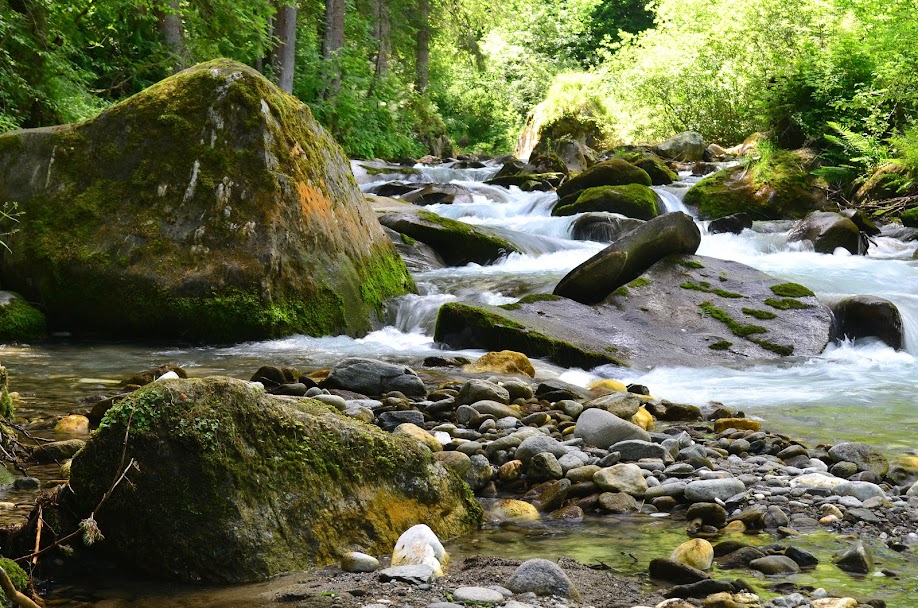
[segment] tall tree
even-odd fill
[[[325,15],[322,51],[322,57],[324,65],[324,80],[322,96],[325,99],[336,96],[340,88],[341,80],[341,70],[339,60],[339,56],[344,44],[345,4],[345,0],[325,0]]]
[[[415,84],[418,92],[423,93],[427,88],[429,81],[429,66],[430,44],[431,31],[430,30],[430,5],[429,0],[418,0],[418,24],[416,40],[416,59],[415,63],[416,75]]]
[[[386,76],[388,72],[389,62],[391,51],[391,25],[388,8],[386,4],[385,0],[373,0],[374,36],[377,42],[374,73],[372,82],[368,94],[372,95],[378,82]]]
[[[273,34],[275,43],[271,56],[272,60],[272,69],[277,84],[285,93],[292,93],[295,62],[297,8],[296,4],[283,0],[278,0],[274,20]]]
[[[189,66],[190,58],[186,42],[180,4],[179,0],[168,0],[167,4],[158,7],[156,14],[161,39],[174,57],[173,71],[177,72]]]

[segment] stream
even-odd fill
[[[402,176],[406,181],[455,183],[472,191],[472,202],[428,205],[427,210],[468,223],[496,228],[522,250],[490,266],[470,265],[415,274],[419,293],[389,301],[387,324],[363,338],[298,336],[226,346],[77,342],[62,336],[46,344],[0,346],[0,360],[9,370],[11,389],[21,394],[17,412],[28,419],[71,413],[81,399],[113,392],[113,387],[133,373],[172,361],[195,377],[222,374],[247,379],[263,364],[312,369],[328,367],[346,356],[360,356],[418,365],[424,357],[434,355],[480,356],[484,352],[443,350],[431,339],[438,306],[453,300],[506,305],[527,294],[551,291],[560,278],[606,245],[570,239],[570,226],[577,217],[551,217],[556,195],[483,185],[498,167],[464,170],[418,166],[416,174]],[[903,240],[901,231],[887,226],[865,256],[817,254],[800,243],[786,242],[792,222],[759,222],[741,234],[703,235],[698,254],[740,262],[770,274],[811,288],[826,303],[848,295],[865,294],[883,297],[898,305],[905,327],[905,349],[899,352],[872,340],[830,345],[821,356],[764,361],[741,367],[664,368],[642,371],[607,366],[591,370],[565,369],[544,361],[534,361],[538,379],[555,377],[581,386],[601,377],[645,384],[655,397],[700,405],[714,400],[766,420],[767,427],[812,442],[867,441],[891,453],[918,452],[918,260],[912,260],[918,242]],[[508,557],[556,557],[565,553],[589,561],[615,562],[613,555],[654,555],[640,543],[663,544],[667,536],[617,532],[614,551],[600,523],[588,534],[567,529],[519,533],[503,539],[492,530],[454,542],[450,551],[483,553]],[[113,595],[136,598],[127,604],[96,602],[99,597],[72,605],[186,605],[170,592],[145,587],[143,592],[122,590]],[[694,179],[685,173],[675,185],[655,188],[668,211],[687,211],[681,198]],[[21,504],[3,518],[14,521],[28,512],[28,496],[9,491],[0,500]],[[202,595],[188,605],[234,606],[244,604],[220,603],[215,592],[210,603]],[[380,183],[356,167],[362,190]],[[672,536],[684,540],[684,530],[673,528]],[[619,567],[630,572],[625,560]]]

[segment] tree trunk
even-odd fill
[[[429,0],[419,0],[418,9],[418,15],[419,21],[416,42],[416,88],[419,93],[423,93],[428,86],[429,50],[430,33],[429,16],[430,9]]]
[[[340,87],[341,77],[340,67],[338,60],[344,41],[345,0],[325,0],[325,29],[323,38],[322,55],[325,64],[324,83],[322,97],[326,99],[336,96]]]
[[[276,41],[275,46],[271,55],[273,74],[279,88],[287,93],[292,93],[295,62],[296,27],[297,13],[297,8],[295,4],[291,5],[286,4],[281,0],[278,4],[274,20],[273,34]]]
[[[157,9],[158,26],[161,38],[174,57],[173,71],[177,72],[187,67],[189,62],[189,55],[185,40],[184,28],[180,11],[180,5],[179,0],[168,0],[168,4],[165,9],[161,7]]]
[[[369,90],[369,94],[372,95],[377,84],[381,80],[387,75],[388,70],[388,66],[391,50],[391,24],[387,8],[384,0],[374,0],[374,35],[377,41],[377,48],[374,77]]]

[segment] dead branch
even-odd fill
[[[6,571],[0,566],[0,586],[8,599],[16,606],[23,608],[40,608],[40,606],[27,596],[16,590]]]

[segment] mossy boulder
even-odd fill
[[[25,342],[39,340],[47,335],[46,319],[43,313],[29,304],[15,293],[6,291],[0,291],[0,342]]]
[[[183,580],[226,583],[259,580],[284,572],[333,563],[356,546],[372,554],[388,553],[403,530],[417,523],[426,523],[442,538],[452,538],[478,526],[482,513],[467,485],[432,459],[429,448],[344,416],[311,399],[272,396],[246,382],[222,377],[162,381],[139,390],[111,409],[84,449],[73,459],[71,472],[72,508],[83,518],[94,508],[125,462],[137,461],[139,469],[128,472],[129,483],[119,485],[95,516],[106,539],[94,546],[150,575]]]
[[[862,239],[858,226],[850,219],[838,213],[830,212],[813,212],[795,225],[788,235],[788,241],[809,241],[813,244],[815,252],[831,254],[839,247],[847,250],[854,255],[866,252],[866,239]]]
[[[560,186],[557,192],[560,200],[587,189],[600,186],[620,186],[630,184],[640,184],[648,187],[652,185],[651,179],[647,172],[621,159],[612,159],[596,164]]]
[[[855,194],[855,202],[861,203],[865,202],[878,201],[916,193],[916,187],[908,188],[908,183],[915,183],[913,172],[904,164],[895,160],[880,165],[861,186]]]
[[[644,220],[652,219],[660,214],[659,207],[656,194],[649,187],[639,184],[630,184],[618,186],[601,186],[586,189],[560,200],[552,211],[552,216],[565,216],[588,212],[607,212],[620,214],[626,217]]]
[[[681,161],[686,161],[690,162],[703,160],[707,145],[700,133],[691,131],[687,131],[675,135],[654,147],[654,151],[661,156],[665,158]]]
[[[901,221],[904,226],[912,228],[918,228],[918,207],[914,207],[901,213],[900,218]]]
[[[82,123],[0,134],[0,200],[17,200],[23,212],[18,232],[9,237],[10,250],[0,260],[2,283],[45,309],[51,328],[121,337],[175,337],[211,341],[257,339],[294,333],[360,335],[368,331],[385,298],[413,290],[412,280],[357,187],[342,150],[314,120],[307,106],[277,88],[256,71],[228,60],[214,60],[176,74]]]
[[[646,151],[632,151],[619,153],[616,156],[634,165],[648,173],[651,179],[652,185],[666,185],[678,180],[677,174],[669,168],[665,162],[657,155]]]
[[[423,242],[432,248],[449,266],[458,266],[473,263],[484,265],[489,264],[513,252],[519,252],[518,248],[507,240],[485,227],[479,227],[421,210],[412,210],[398,213],[385,213],[378,218],[382,225],[410,238]]]
[[[821,207],[825,201],[825,195],[816,187],[815,178],[810,174],[811,160],[803,153],[784,151],[774,151],[766,158],[727,168],[707,176],[692,187],[686,194],[684,200],[685,204],[697,207],[699,216],[703,219],[714,219],[738,213],[746,213],[755,220],[776,219],[797,219]]]

